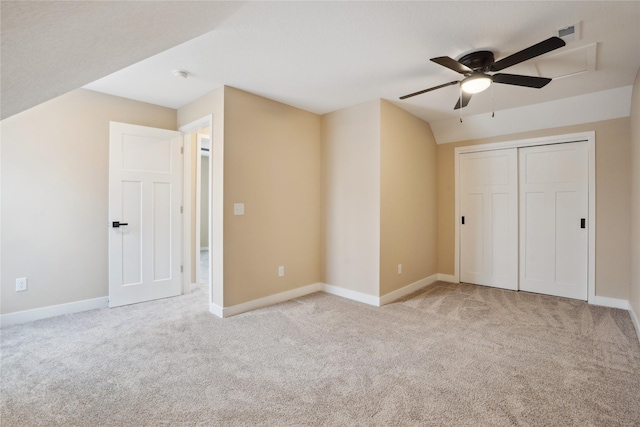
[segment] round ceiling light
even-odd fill
[[[482,73],[476,73],[464,79],[461,83],[461,89],[465,92],[471,94],[475,94],[481,92],[485,90],[491,85],[492,81],[491,77]]]

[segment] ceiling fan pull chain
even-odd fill
[[[495,111],[494,96],[494,86],[492,83],[491,87],[492,95],[492,119],[495,115]]]
[[[462,117],[462,97],[463,93],[462,89],[462,85],[460,82],[459,87],[459,98],[460,108],[458,108],[460,115],[460,123],[462,123],[463,122]]]

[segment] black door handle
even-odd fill
[[[126,226],[129,224],[127,223],[121,223],[118,221],[113,221],[112,224],[113,228],[119,228],[121,226]]]
[[[586,220],[585,218],[581,218],[581,227],[582,229],[586,228]]]

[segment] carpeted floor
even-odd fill
[[[200,271],[200,278],[199,283],[200,285],[204,284],[208,284],[209,280],[209,250],[201,250],[200,253],[199,265]]]
[[[627,312],[559,298],[468,285],[437,283],[402,301],[378,308],[319,293],[223,320],[208,313],[205,294],[201,288],[190,295],[113,309],[104,309],[8,327],[2,330],[1,426],[253,426],[257,425],[280,426],[636,426],[640,425],[640,346]]]

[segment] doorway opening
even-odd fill
[[[183,226],[184,230],[183,251],[185,282],[183,293],[190,293],[198,290],[211,297],[212,272],[212,227],[212,206],[211,187],[213,172],[211,151],[213,147],[212,138],[212,117],[209,116],[180,128],[184,136],[184,186],[183,195],[184,211]]]
[[[203,133],[198,130],[196,145],[196,164],[195,215],[195,238],[196,278],[195,282],[198,287],[206,287],[210,282],[210,246],[209,241],[210,237],[210,184],[211,180],[210,165],[211,140],[209,134],[209,129],[202,129]]]

